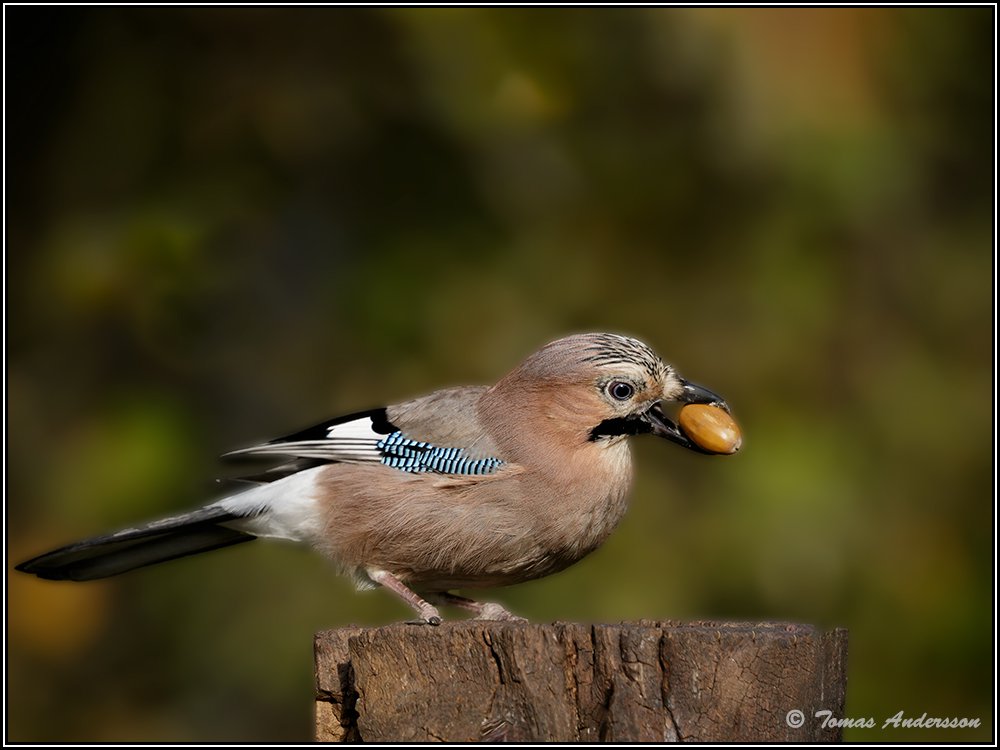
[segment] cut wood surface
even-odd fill
[[[316,634],[316,738],[321,741],[620,741],[838,741],[841,732],[814,717],[823,708],[843,717],[847,640],[847,630],[821,631],[812,626],[783,623],[660,622],[644,621],[602,625],[572,623],[538,624],[462,621],[433,626],[401,624],[377,628],[348,627]],[[788,713],[801,710],[804,720],[798,727]]]

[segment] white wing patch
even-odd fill
[[[357,419],[332,425],[326,429],[326,437],[322,438],[276,441],[227,453],[225,457],[240,456],[288,456],[346,462],[379,462],[383,456],[377,445],[379,440],[384,439],[385,435],[375,431],[372,420],[368,415]]]

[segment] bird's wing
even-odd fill
[[[386,409],[382,408],[331,419],[295,433],[274,439],[266,443],[226,453],[225,458],[276,456],[318,460],[322,462],[338,461],[355,462],[379,461],[381,457],[378,443],[397,430],[387,419]]]
[[[328,462],[379,463],[400,471],[461,475],[481,475],[493,473],[505,464],[478,421],[475,405],[484,388],[457,388],[445,390],[394,406],[356,413],[327,421],[298,432],[258,445],[228,453],[225,457],[291,457],[293,461],[248,479],[252,481],[271,481],[302,469]]]

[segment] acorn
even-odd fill
[[[742,444],[742,436],[740,428],[730,414],[722,407],[706,404],[688,404],[681,409],[678,416],[679,425],[683,433],[700,448],[706,452],[720,454],[732,454],[738,451]]]

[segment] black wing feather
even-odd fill
[[[373,431],[380,434],[388,435],[399,429],[389,421],[386,408],[382,407],[375,409],[357,412],[347,415],[330,419],[294,433],[268,441],[267,445],[312,440],[323,440],[327,438],[329,430],[334,426],[366,418],[370,418]]]

